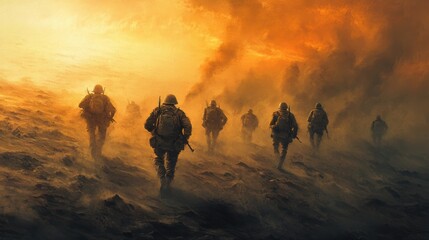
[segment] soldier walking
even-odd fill
[[[105,142],[107,129],[114,120],[113,118],[116,112],[116,109],[111,102],[108,96],[105,95],[103,87],[98,84],[94,88],[92,93],[88,93],[82,101],[80,102],[79,107],[82,108],[82,112],[81,116],[86,120],[87,126],[87,130],[89,134],[89,140],[90,144],[91,154],[94,159],[97,159],[102,156],[102,149]]]
[[[221,108],[217,106],[217,104],[215,100],[211,100],[210,105],[205,109],[203,117],[203,127],[205,128],[206,132],[206,136],[208,148],[208,151],[212,151],[215,149],[219,133],[223,128],[228,120]]]
[[[251,109],[249,109],[248,113],[244,114],[241,118],[242,126],[241,132],[243,141],[247,143],[251,143],[252,141],[252,137],[253,133],[258,126],[259,122],[258,119],[254,113],[253,115],[253,110]]]
[[[378,146],[381,144],[382,139],[386,133],[388,128],[387,124],[386,123],[381,117],[379,114],[376,118],[377,119],[373,121],[371,126],[372,136],[374,144]]]
[[[179,154],[184,148],[184,147],[192,133],[192,126],[190,121],[185,112],[175,106],[178,102],[174,95],[167,95],[162,105],[159,103],[159,107],[155,108],[147,119],[145,125],[146,130],[152,133],[150,144],[153,149],[156,156],[154,162],[158,177],[160,178],[160,193],[162,195],[170,191],[170,185],[174,178],[175,169]]]
[[[320,103],[316,103],[315,107],[310,113],[308,117],[308,130],[310,137],[310,141],[313,148],[313,149],[317,150],[319,149],[322,138],[325,131],[327,131],[327,127],[329,123],[329,120],[326,111],[325,111]]]
[[[298,125],[295,118],[294,114],[290,112],[290,110],[285,102],[281,102],[279,106],[279,110],[273,113],[273,116],[270,125],[272,132],[271,136],[273,140],[274,152],[276,156],[279,160],[278,166],[277,168],[282,171],[284,162],[285,161],[288,148],[288,145],[292,142],[294,138],[297,138],[298,129]],[[279,147],[280,143],[282,146],[282,150],[280,154]]]

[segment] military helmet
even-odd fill
[[[178,104],[177,98],[174,96],[176,95],[170,94],[166,96],[164,101],[163,104],[172,105],[174,105]]]
[[[288,106],[285,102],[281,102],[279,105],[279,110],[288,110]]]
[[[103,89],[102,85],[99,84],[95,85],[95,86],[93,90],[93,93],[98,94],[100,94],[104,93],[104,89]]]
[[[210,106],[214,107],[218,105],[217,104],[215,100],[211,100],[210,102]]]
[[[323,108],[322,107],[321,103],[317,102],[319,103],[316,103],[315,108],[319,109]]]
[[[250,109],[249,108],[248,113],[253,113],[253,111],[254,110]]]

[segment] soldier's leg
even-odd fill
[[[246,143],[250,143],[251,142],[252,134],[252,130],[246,128],[244,131],[245,133],[245,141]]]
[[[179,154],[180,153],[176,151],[172,151],[167,153],[166,170],[166,179],[167,187],[169,187],[170,183],[173,181],[175,172],[175,169]]]
[[[310,142],[313,148],[315,148],[315,144],[314,137],[315,132],[314,131],[310,129],[309,132],[310,138]]]
[[[282,147],[282,149],[279,160],[278,169],[282,169],[286,158],[289,142],[290,141],[286,139],[282,139],[281,143]]]
[[[213,134],[213,138],[212,147],[215,148],[217,143],[217,141],[219,134],[219,130],[214,130],[212,134]]]
[[[205,131],[206,137],[206,138],[208,149],[209,151],[211,148],[211,130],[207,128],[206,129],[206,133]]]
[[[274,154],[275,154],[277,158],[280,155],[279,150],[279,145],[280,143],[279,138],[276,137],[272,137],[273,141]]]
[[[319,149],[323,134],[323,131],[319,131],[318,133],[317,131],[316,142],[316,148]]]
[[[87,121],[87,130],[89,134],[89,143],[91,152],[91,156],[94,158],[96,158],[96,145],[96,133],[95,135],[96,129],[96,125],[93,123],[89,121]]]
[[[161,184],[161,188],[164,187],[165,181],[166,169],[164,165],[164,159],[166,152],[167,151],[160,149],[156,148],[155,147],[154,152],[156,156],[154,160],[154,164],[157,172],[157,176],[160,178]]]
[[[98,133],[97,148],[97,152],[98,156],[101,156],[102,154],[102,149],[104,145],[106,137],[107,127],[106,125],[102,124],[101,123],[98,127]]]

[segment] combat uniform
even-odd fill
[[[212,100],[209,106],[205,109],[203,117],[203,127],[205,128],[206,132],[206,137],[208,148],[209,151],[213,151],[215,148],[219,134],[219,133],[223,128],[228,120],[224,113],[220,108],[216,106],[216,101]]]
[[[310,137],[310,141],[312,145],[313,148],[318,149],[320,145],[324,132],[327,128],[329,121],[327,114],[320,103],[317,103],[315,109],[313,109],[310,113],[308,117],[308,130]],[[315,137],[316,134],[316,139]]]
[[[89,134],[90,148],[92,157],[95,159],[102,155],[102,149],[105,142],[107,129],[112,121],[114,116],[116,112],[116,109],[111,102],[108,96],[104,95],[104,91],[101,85],[96,85],[93,90],[93,94],[89,94],[80,102],[79,107],[82,108],[82,112],[81,116],[86,120],[87,126],[87,130]],[[101,109],[96,111],[93,109],[93,105],[95,101],[101,102],[98,108]],[[98,138],[96,137],[98,134]]]
[[[168,190],[173,179],[174,179],[175,169],[179,154],[182,151],[192,132],[192,126],[190,120],[183,111],[175,107],[177,101],[174,95],[168,95],[165,100],[162,106],[155,108],[147,119],[145,125],[146,130],[152,133],[152,137],[150,140],[150,144],[154,149],[155,156],[154,163],[158,176],[161,182],[161,191]],[[164,159],[166,156],[166,163],[164,163]]]
[[[279,159],[278,169],[282,169],[286,156],[289,144],[293,141],[293,139],[297,137],[298,129],[298,125],[296,121],[295,117],[288,109],[286,103],[281,103],[278,111],[274,112],[272,119],[270,123],[270,127],[272,130],[271,136],[273,140],[274,153]],[[282,149],[281,154],[279,151],[279,147],[281,143]]]
[[[377,116],[376,120],[373,121],[371,126],[372,136],[374,144],[379,145],[381,142],[382,138],[385,134],[387,131],[388,127],[385,121],[381,119],[381,116]]]
[[[242,115],[241,119],[242,123],[242,127],[241,131],[242,135],[242,140],[243,138],[244,142],[250,143],[252,141],[252,137],[253,133],[258,126],[259,122],[257,117],[253,113],[252,109],[250,109],[247,114]]]

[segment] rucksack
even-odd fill
[[[277,116],[277,119],[275,123],[275,129],[279,132],[290,132],[290,114],[289,112],[286,114],[280,114],[280,112]]]
[[[324,121],[325,121],[324,118],[324,114],[323,110],[322,110],[317,109],[313,111],[312,120],[311,118],[311,123],[317,125],[321,125],[325,124]]]
[[[206,120],[210,125],[215,124],[220,124],[221,119],[221,115],[218,108],[211,108],[211,107],[206,109]]]
[[[246,114],[244,117],[243,122],[243,126],[247,128],[254,128],[255,126],[255,120],[253,116],[249,114]]]
[[[89,112],[90,112],[94,114],[99,114],[104,113],[105,109],[105,105],[104,96],[100,94],[95,94],[91,96],[89,103]]]
[[[172,136],[176,135],[180,132],[180,128],[179,117],[177,113],[178,109],[170,108],[163,108],[165,109],[161,109],[156,123],[156,131],[158,135],[163,136]]]

